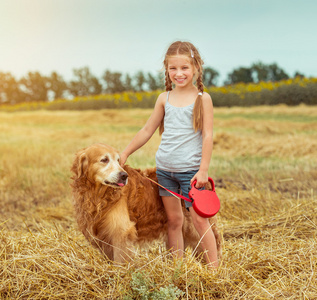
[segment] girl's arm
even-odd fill
[[[120,156],[120,163],[122,167],[124,165],[129,155],[130,155],[145,144],[152,136],[161,123],[164,117],[164,110],[166,99],[166,91],[165,93],[160,94],[157,100],[153,111],[150,117],[144,126],[135,136],[125,149],[123,151]]]
[[[208,170],[211,158],[213,147],[213,105],[211,97],[208,93],[203,93],[202,101],[203,107],[203,119],[202,142],[202,157],[199,171],[195,175],[191,181],[191,185],[194,180],[197,180],[196,188],[200,188],[204,186],[208,181]]]

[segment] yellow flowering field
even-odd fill
[[[212,97],[215,106],[226,106],[224,107],[239,106],[274,105],[278,104],[297,105],[302,103],[310,105],[317,105],[317,78],[306,78],[296,77],[296,78],[284,80],[276,82],[240,83],[232,85],[217,87],[209,87],[205,89]],[[110,108],[110,109],[117,108],[121,109],[128,108],[150,108],[154,107],[155,102],[162,89],[155,91],[133,92],[127,92],[112,94],[104,94],[89,96],[76,97],[71,100],[60,99],[50,102],[26,102],[13,105],[0,105],[0,111],[29,111],[41,109],[52,110],[94,110]]]

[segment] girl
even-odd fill
[[[175,192],[181,189],[182,193],[187,196],[192,182],[196,180],[196,188],[203,188],[208,181],[208,169],[211,157],[213,145],[212,133],[213,129],[213,105],[210,95],[203,92],[202,71],[203,62],[196,48],[189,42],[177,41],[170,45],[164,58],[166,92],[160,94],[155,105],[154,110],[144,127],[140,130],[121,154],[121,166],[125,163],[129,155],[130,155],[145,144],[159,127],[162,140],[156,155],[157,174],[158,182],[166,188]],[[176,257],[182,257],[184,246],[182,233],[183,217],[181,202],[165,190],[160,187],[160,193],[168,218],[168,245]],[[208,220],[199,216],[191,206],[190,202],[185,201],[185,205],[189,210],[195,227],[201,238],[201,242],[208,264],[212,267],[218,267],[216,241]]]

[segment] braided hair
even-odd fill
[[[168,58],[172,56],[179,55],[184,55],[188,57],[197,71],[196,81],[196,85],[198,89],[199,93],[196,99],[193,111],[193,127],[195,131],[202,130],[203,126],[203,115],[202,94],[204,90],[203,79],[203,69],[202,67],[204,63],[197,49],[192,43],[188,42],[176,41],[170,45],[165,55],[164,61],[165,73],[165,85],[166,91],[172,91],[172,82],[169,76],[168,71]],[[161,135],[164,130],[164,119],[160,125],[159,131]]]

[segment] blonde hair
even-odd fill
[[[192,43],[188,42],[176,41],[170,45],[165,55],[164,61],[165,73],[165,83],[166,91],[172,91],[172,82],[169,76],[168,69],[168,60],[171,56],[180,55],[184,55],[188,57],[197,71],[196,81],[196,85],[200,93],[203,93],[204,89],[203,80],[203,69],[202,67],[204,63],[197,49]],[[193,127],[195,131],[202,130],[203,126],[203,114],[202,95],[197,95],[193,111]],[[161,135],[164,130],[164,119],[160,125],[159,131]]]

